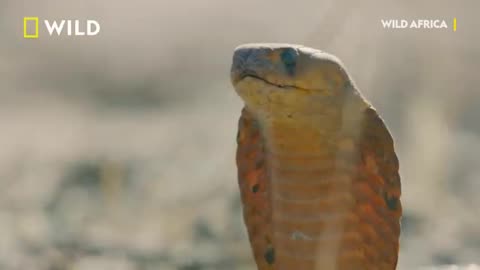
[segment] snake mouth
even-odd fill
[[[291,85],[285,84],[286,85],[281,84],[273,83],[255,74],[246,74],[242,76],[241,76],[237,79],[233,81],[234,86],[235,85],[245,79],[249,78],[260,81],[267,85],[282,89],[283,90],[291,90],[289,91],[298,90],[308,92],[312,92],[312,90],[310,89],[303,88],[295,85]]]
[[[285,85],[284,85],[273,83],[263,78],[256,75],[251,74],[249,75],[242,76],[244,77],[239,80],[242,80],[248,78],[252,78],[256,80],[259,80],[265,83],[266,84],[280,88],[296,88],[295,86]]]
[[[248,78],[254,79],[255,80],[260,81],[267,85],[276,87],[281,89],[290,90],[295,89],[306,90],[308,89],[303,89],[293,85],[286,85],[282,84],[274,83],[263,78],[259,76],[253,72],[244,72],[232,80],[234,85],[235,85],[244,80]]]

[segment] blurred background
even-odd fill
[[[229,83],[229,69],[233,50],[238,44],[254,42],[278,42],[299,43],[335,54],[343,61],[362,92],[382,115],[395,139],[401,168],[404,211],[399,269],[414,269],[428,265],[480,263],[480,36],[478,14],[479,0],[449,1],[313,1],[185,1],[120,1],[0,0],[0,269],[62,270],[67,269],[164,270],[254,269],[241,214],[234,159],[237,121],[242,104]],[[91,37],[47,36],[42,19],[55,20],[67,19],[96,20],[101,24],[101,34]],[[387,30],[382,28],[380,19],[446,19],[450,29],[421,29]],[[24,16],[40,16],[40,39],[23,39]],[[457,32],[451,30],[453,17],[458,17]]]

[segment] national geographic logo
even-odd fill
[[[95,20],[76,20],[65,19],[61,20],[43,20],[44,27],[45,27],[50,37],[55,35],[60,36],[68,35],[66,36],[95,36],[99,34],[101,28],[99,23]],[[35,39],[39,38],[39,17],[23,17],[23,35],[25,39]]]

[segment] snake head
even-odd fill
[[[321,51],[299,45],[281,44],[244,44],[235,49],[231,71],[231,80],[237,92],[247,105],[262,105],[269,102],[279,102],[285,105],[291,105],[298,104],[304,106],[298,100],[307,95],[310,101],[319,98],[340,95],[351,81],[339,59],[332,55]]]

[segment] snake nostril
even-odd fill
[[[252,50],[248,49],[238,49],[234,54],[234,63],[242,64],[243,65],[247,60],[252,53]]]
[[[252,54],[252,50],[250,49],[240,48],[242,49],[238,49],[234,52],[233,61],[231,68],[231,74],[234,81],[237,81],[242,79],[250,75],[256,75],[256,74],[253,70],[249,69],[248,68],[248,64],[249,58]]]

